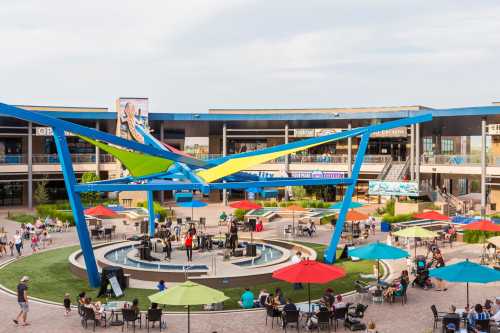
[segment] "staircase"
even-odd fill
[[[392,162],[383,180],[390,181],[398,181],[402,180],[408,169],[409,164],[408,162],[410,161],[407,161],[403,163],[401,162]]]

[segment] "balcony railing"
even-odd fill
[[[481,162],[481,157],[477,153],[472,155],[445,155],[423,156],[421,158],[421,165],[438,165],[461,166],[480,166]],[[487,155],[487,166],[500,166],[500,156]]]
[[[57,154],[34,154],[33,157],[33,164],[59,164],[59,159]],[[96,158],[95,154],[71,154],[73,164],[74,163],[96,163]],[[100,154],[100,163],[111,163],[115,161],[114,156],[107,154]]]
[[[17,155],[11,155],[10,154],[6,155],[0,156],[0,164],[26,164],[26,155],[21,154]]]

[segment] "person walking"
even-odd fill
[[[192,233],[187,232],[184,244],[186,249],[187,258],[188,262],[191,262],[192,260],[193,248],[192,249],[193,241],[193,236],[190,234]]]
[[[16,232],[16,233],[13,238],[14,244],[17,252],[17,256],[20,257],[21,257],[22,253],[21,254],[21,249],[23,245],[22,241],[23,243],[22,237],[18,229]]]
[[[28,301],[28,287],[27,285],[29,281],[29,277],[23,276],[20,281],[20,282],[17,286],[17,295],[18,303],[21,309],[17,317],[13,321],[16,325],[25,326],[30,325],[27,321],[27,315],[29,310]]]

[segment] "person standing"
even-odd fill
[[[186,249],[187,258],[188,262],[191,262],[192,260],[192,255],[193,251],[192,247],[193,243],[193,235],[192,237],[191,233],[187,232],[184,244]]]
[[[19,257],[21,257],[21,249],[23,244],[22,243],[22,237],[18,229],[16,232],[16,233],[13,238],[14,240],[14,244],[16,248],[18,258]]]
[[[230,240],[230,246],[232,250],[233,255],[234,255],[236,247],[237,247],[238,239],[238,228],[235,222],[231,222],[230,229],[229,228]]]
[[[12,321],[17,325],[26,326],[30,324],[27,321],[27,315],[29,310],[28,301],[28,288],[27,284],[29,281],[29,277],[23,276],[20,281],[20,282],[17,286],[17,295],[18,303],[21,309],[17,317]]]

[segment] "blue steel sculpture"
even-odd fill
[[[372,133],[432,120],[432,115],[428,114],[400,119],[370,126],[294,142],[257,151],[243,153],[212,160],[201,160],[172,152],[141,126],[135,127],[144,137],[145,144],[128,140],[40,113],[29,111],[5,104],[0,103],[0,114],[52,127],[63,174],[86,266],[90,286],[99,287],[100,278],[83,212],[80,193],[85,192],[134,191],[147,191],[148,196],[149,228],[150,235],[154,235],[154,221],[153,192],[166,190],[185,191],[200,191],[205,194],[213,190],[232,189],[241,189],[312,185],[348,185],[338,219],[328,248],[324,260],[332,264],[335,260],[336,249],[345,223],[345,219],[360,171],[369,139]],[[163,172],[137,176],[130,176],[84,184],[78,183],[74,173],[71,159],[64,131],[145,154],[173,161],[173,165]],[[323,143],[359,136],[361,139],[350,178],[336,179],[296,178],[264,178],[243,172],[245,166],[249,163],[260,163]]]

